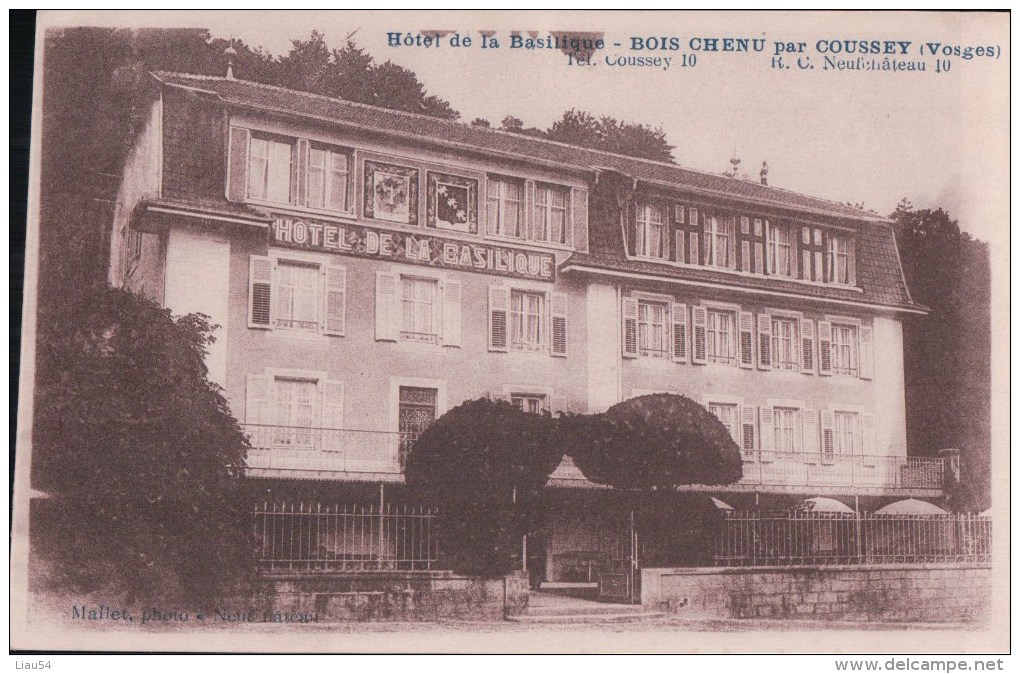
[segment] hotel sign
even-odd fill
[[[375,259],[552,282],[555,278],[555,258],[553,254],[484,243],[477,243],[434,236],[430,234],[415,234],[385,230],[353,224],[334,224],[302,218],[277,216],[271,226],[269,235],[271,244],[303,249]]]

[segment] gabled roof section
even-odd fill
[[[609,169],[623,173],[638,180],[678,188],[690,193],[735,200],[752,204],[859,222],[890,222],[887,218],[839,203],[749,181],[686,168],[673,164],[642,159],[574,146],[548,140],[409,113],[258,83],[221,77],[164,72],[155,72],[154,77],[164,84],[185,87],[213,95],[226,104],[254,108],[276,113],[297,116],[409,138],[427,139],[439,144],[470,149],[499,156],[521,158],[592,171]]]

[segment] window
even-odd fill
[[[848,456],[860,454],[862,448],[860,419],[858,414],[854,412],[842,412],[836,411],[833,418],[834,428],[834,454]]]
[[[291,199],[291,168],[293,144],[272,139],[251,136],[248,166],[248,189],[247,194],[249,198],[279,203],[289,203]]]
[[[248,321],[249,328],[276,329],[338,335],[343,335],[345,331],[346,285],[346,268],[297,259],[278,259],[273,257],[252,255],[250,259]]]
[[[312,146],[309,151],[307,198],[309,207],[333,211],[349,211],[350,162],[347,154],[336,150]]]
[[[739,409],[737,404],[709,403],[708,409],[726,428],[735,442],[740,443],[741,429],[739,422]]]
[[[419,436],[437,417],[437,407],[438,393],[437,389],[432,388],[401,386],[399,390],[398,413],[398,428],[400,436],[400,443],[401,455],[404,457]]]
[[[827,279],[829,283],[850,284],[850,259],[849,240],[846,236],[829,235],[827,258],[828,262]]]
[[[537,184],[535,190],[535,202],[533,224],[534,231],[533,235],[535,240],[561,244],[566,244],[566,234],[568,190],[564,188],[549,185]]]
[[[708,309],[706,325],[707,343],[707,358],[709,362],[722,363],[735,363],[736,357],[734,326],[734,312],[712,309]]]
[[[529,413],[542,413],[546,407],[546,398],[544,395],[528,394],[511,394],[510,399],[512,404],[523,411]]]
[[[857,326],[844,324],[832,323],[831,357],[833,373],[857,377],[859,370]]]
[[[796,371],[800,370],[799,353],[799,341],[797,333],[798,321],[791,318],[774,317],[771,322],[772,326],[772,351],[773,367],[777,369]]]
[[[523,183],[509,179],[495,178],[490,176],[487,182],[487,211],[488,233],[492,235],[522,238],[523,234],[524,213]]]
[[[511,338],[511,349],[525,351],[540,351],[544,349],[544,340],[542,320],[544,309],[544,294],[539,292],[529,292],[512,290],[510,296]]]
[[[779,225],[770,225],[768,232],[768,274],[783,276],[793,276],[792,257],[793,253],[792,234],[791,228]]]
[[[801,425],[800,410],[796,408],[775,407],[773,416],[774,420],[774,448],[775,452],[792,453],[801,452]]]
[[[280,261],[277,265],[277,303],[274,321],[275,327],[316,332],[319,327],[319,315],[321,282],[319,269],[317,265],[304,264]]]
[[[315,425],[314,420],[316,411],[317,381],[276,378],[273,384],[273,415],[275,423],[272,432],[272,442],[274,446],[297,447],[310,447],[312,443],[312,429]]]
[[[669,341],[667,329],[668,305],[652,302],[638,301],[638,344],[640,356],[669,359]]]
[[[401,277],[401,322],[400,339],[406,341],[430,343],[436,343],[437,339],[436,319],[438,288],[438,282],[434,279],[426,279],[411,277]]]
[[[639,202],[636,206],[635,252],[636,256],[660,259],[666,259],[666,245],[665,220],[661,207],[657,205]]]
[[[707,220],[705,230],[705,258],[704,263],[709,266],[728,268],[732,266],[731,253],[731,245],[735,235],[733,218],[710,216]]]

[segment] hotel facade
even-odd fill
[[[907,290],[890,220],[855,208],[769,186],[761,180],[715,174],[233,79],[162,72],[151,74],[151,111],[125,166],[111,230],[110,283],[146,295],[179,315],[201,311],[218,326],[208,355],[209,377],[223,388],[231,409],[252,441],[246,478],[267,501],[308,495],[340,503],[404,500],[402,468],[408,446],[428,424],[463,401],[484,397],[507,400],[531,412],[594,413],[639,394],[681,393],[704,405],[729,429],[743,456],[743,478],[732,486],[690,486],[738,508],[788,507],[810,497],[834,498],[853,508],[876,507],[909,497],[939,502],[947,468],[942,459],[911,457],[906,444],[902,318],[923,311]],[[546,537],[531,546],[542,582],[568,580],[577,558],[619,555],[634,539],[613,511],[599,509],[612,492],[589,483],[567,457],[548,482],[555,503]]]

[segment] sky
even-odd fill
[[[481,116],[496,125],[506,115],[517,116],[527,125],[545,128],[571,108],[664,128],[679,165],[721,173],[735,152],[743,169],[756,178],[763,161],[769,162],[769,184],[837,201],[859,203],[886,216],[906,197],[918,208],[944,207],[970,234],[993,243],[1008,243],[1008,66],[1009,62],[1008,15],[941,13],[757,13],[437,12],[421,13],[376,10],[355,12],[232,12],[64,14],[54,18],[66,23],[193,26],[208,28],[214,36],[239,39],[278,54],[287,53],[292,38],[307,39],[313,29],[321,31],[330,46],[340,46],[349,34],[379,62],[389,60],[415,71],[429,93],[448,100],[466,122]],[[921,60],[916,51],[921,43],[1001,46],[1003,58],[952,59],[949,72],[933,73],[935,58],[925,57],[926,73],[823,70],[818,40],[910,41],[910,53],[899,60]],[[604,32],[607,44],[592,66],[571,65],[557,49],[509,49],[509,35],[515,30],[546,37],[552,29]],[[473,38],[471,47],[451,48],[448,34],[441,47],[389,47],[386,33],[426,34],[447,29]],[[690,40],[726,37],[765,38],[764,53],[694,51]],[[771,67],[776,42],[804,44],[814,69],[801,69],[787,56],[784,69]],[[677,37],[680,49],[635,51],[628,48],[633,37]],[[612,65],[605,58],[636,57],[671,59],[670,67]],[[481,49],[480,31],[494,30],[499,49]],[[683,56],[697,58],[693,66],[679,67]]]

